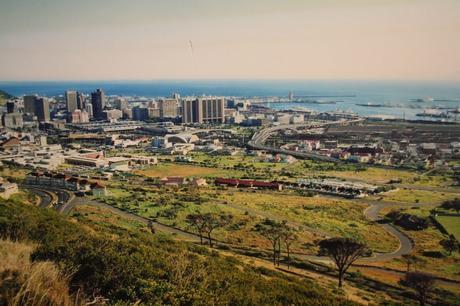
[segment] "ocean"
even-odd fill
[[[410,119],[422,119],[414,115],[427,109],[435,107],[442,109],[454,109],[460,107],[460,82],[398,81],[332,81],[264,80],[165,80],[163,81],[80,81],[0,82],[0,88],[16,96],[21,96],[25,94],[36,94],[46,96],[54,96],[61,95],[67,90],[76,90],[85,93],[89,93],[97,88],[102,88],[109,95],[148,97],[164,97],[176,92],[183,96],[194,95],[209,95],[242,97],[267,96],[287,97],[291,91],[295,98],[302,96],[306,99],[317,102],[285,103],[268,103],[267,105],[276,109],[308,109],[320,112],[331,111],[339,111],[354,112],[361,115],[380,115]],[[370,107],[355,104],[377,104],[385,107]]]

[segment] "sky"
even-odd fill
[[[0,0],[0,80],[143,80],[166,79],[341,79],[440,80],[460,80],[460,0],[195,0]]]

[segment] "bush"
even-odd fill
[[[80,292],[88,296],[101,296],[109,299],[110,304],[124,305],[138,303],[188,305],[198,304],[269,305],[354,305],[354,303],[334,295],[310,281],[294,279],[276,274],[267,279],[250,267],[234,259],[230,260],[222,256],[215,256],[205,248],[163,239],[138,231],[117,230],[114,226],[104,226],[88,223],[83,226],[51,211],[0,200],[0,236],[20,240],[34,241],[40,244],[30,257],[36,262],[51,261],[73,273],[69,280],[69,287],[72,293]],[[95,228],[88,231],[88,226]]]

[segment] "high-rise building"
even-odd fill
[[[84,95],[82,93],[78,92],[77,93],[77,108],[81,110],[85,110],[86,106],[86,99]]]
[[[199,98],[186,100],[182,101],[182,123],[224,123],[224,98],[206,97]]]
[[[71,123],[85,123],[89,122],[89,118],[88,113],[84,110],[83,110],[78,109],[71,113],[69,121],[70,120]]]
[[[48,99],[44,98],[38,98],[36,99],[35,108],[35,114],[40,122],[49,122],[50,120],[50,116],[49,103]]]
[[[175,118],[178,114],[178,101],[175,99],[163,99],[159,101],[159,103],[160,117],[165,118]]]
[[[122,98],[118,98],[114,100],[114,105],[116,109],[121,110],[128,108],[128,101],[126,99]]]
[[[93,118],[93,108],[91,103],[86,103],[85,109],[88,114],[89,118]]]
[[[132,110],[132,114],[133,120],[141,121],[148,120],[149,118],[149,109],[145,107],[134,107]]]
[[[105,100],[105,96],[104,92],[100,89],[97,89],[95,92],[91,93],[91,100],[93,111],[93,117],[97,119],[103,119],[104,116],[103,111],[105,108],[106,101]]]
[[[15,112],[11,113],[8,113],[3,115],[2,118],[2,123],[5,127],[13,129],[22,128],[24,124],[23,121],[23,114],[19,113],[13,113]]]
[[[66,91],[65,94],[66,103],[66,107],[67,111],[69,114],[73,112],[77,109],[80,109],[78,108],[77,99],[77,92],[75,91]]]
[[[7,113],[14,113],[18,112],[18,108],[16,102],[12,101],[9,101],[6,103]]]
[[[37,97],[38,96],[32,95],[26,95],[28,96],[24,96],[23,101],[24,99],[24,113],[35,114],[35,105]]]

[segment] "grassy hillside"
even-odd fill
[[[47,283],[52,288],[46,289],[51,293],[57,291],[52,289],[69,288],[69,296],[79,295],[81,299],[94,300],[95,296],[101,299],[108,299],[109,304],[123,305],[137,303],[144,305],[172,304],[177,305],[352,305],[353,303],[342,298],[308,280],[303,280],[265,269],[252,267],[235,259],[224,257],[213,251],[190,244],[178,242],[140,230],[93,223],[79,223],[74,219],[58,215],[50,210],[43,210],[33,206],[11,201],[0,201],[0,238],[15,241],[27,241],[36,245],[32,248],[28,248],[30,255],[30,266],[49,261],[48,269],[52,270],[59,266],[61,270],[54,273],[54,279],[63,279],[59,284]],[[20,296],[22,282],[15,284],[8,284],[9,296]],[[12,266],[11,270],[24,274],[26,279],[28,274],[17,267]],[[5,289],[4,280],[0,279],[0,292]],[[65,295],[66,303],[73,300]],[[64,275],[70,275],[67,279]]]
[[[8,99],[14,98],[15,97],[6,92],[2,90],[0,90],[0,105],[4,105]]]

